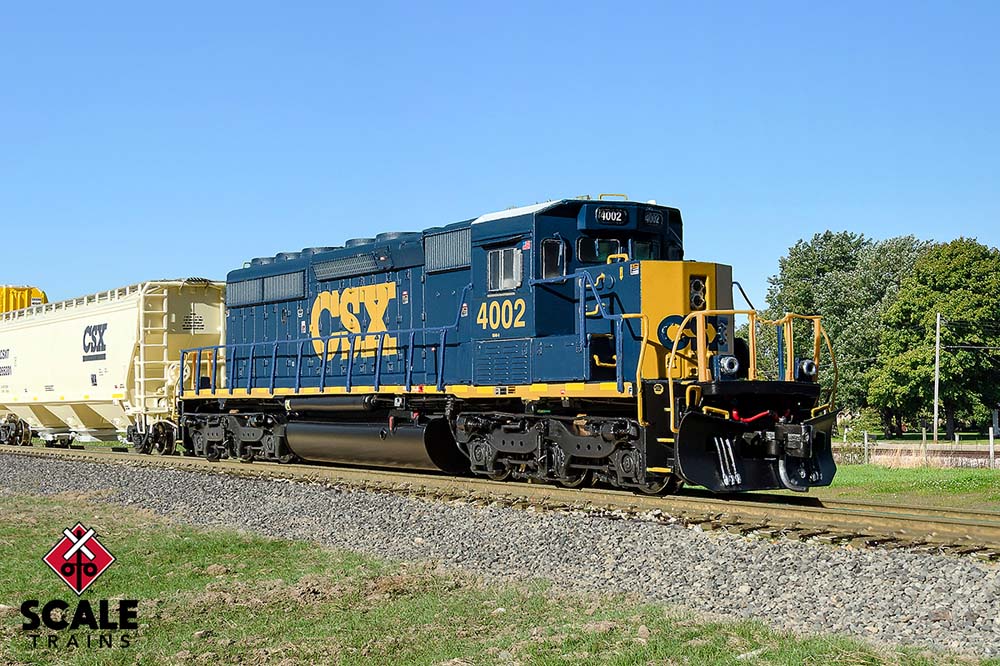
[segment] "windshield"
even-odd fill
[[[577,254],[580,261],[586,263],[605,263],[610,255],[621,253],[621,244],[619,240],[614,238],[594,238],[582,237],[578,239],[577,248]]]
[[[658,250],[657,245],[654,241],[638,240],[633,240],[633,248],[631,260],[654,260],[658,258]]]

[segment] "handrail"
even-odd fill
[[[641,341],[636,370],[636,381],[634,391],[637,403],[637,420],[641,426],[649,425],[644,421],[644,407],[642,397],[642,371],[645,351],[648,344],[649,330],[649,320],[646,314],[642,313],[640,314],[623,314],[619,322],[617,338],[621,339],[622,328],[621,323],[626,319],[640,318],[641,322]]]
[[[786,381],[794,380],[793,356],[794,341],[790,334],[792,321],[796,319],[812,321],[814,333],[813,356],[814,361],[818,367],[821,344],[821,340],[825,342],[826,346],[830,353],[834,376],[827,402],[813,409],[814,415],[824,408],[828,408],[834,404],[839,380],[839,372],[836,358],[830,338],[821,324],[821,317],[817,315],[801,315],[794,313],[786,313],[781,319],[761,322],[770,325],[780,325],[787,326],[786,336],[789,340],[788,349],[792,362],[787,363],[786,372]]]
[[[750,354],[748,373],[748,380],[757,380],[757,354],[756,323],[767,325],[781,326],[788,341],[784,351],[786,356],[785,381],[794,381],[794,340],[792,326],[795,319],[812,321],[814,334],[813,359],[818,368],[821,349],[820,340],[824,340],[830,354],[834,375],[834,379],[827,402],[813,409],[812,416],[823,408],[828,408],[834,404],[839,375],[836,358],[831,341],[821,323],[821,317],[817,315],[803,315],[788,313],[776,320],[758,320],[758,313],[754,310],[731,310],[705,310],[692,312],[685,316],[678,327],[678,334],[674,340],[668,359],[666,370],[670,411],[670,429],[676,434],[679,430],[676,419],[674,383],[672,377],[676,356],[684,356],[679,353],[678,346],[682,337],[681,332],[686,330],[691,320],[695,320],[697,381],[706,382],[711,379],[707,361],[708,351],[705,319],[710,316],[723,316],[746,315],[750,321],[748,329]]]
[[[268,383],[272,394],[276,384],[278,345],[296,345],[296,359],[295,388],[298,392],[302,386],[302,360],[304,345],[319,342],[323,344],[323,351],[319,390],[325,390],[330,344],[333,339],[348,341],[348,365],[345,385],[347,392],[351,391],[357,338],[375,337],[377,346],[374,373],[375,389],[381,384],[381,367],[384,354],[384,337],[390,335],[409,335],[409,343],[407,348],[406,391],[411,389],[413,351],[416,333],[440,334],[439,343],[441,350],[437,362],[437,389],[444,390],[444,361],[448,331],[457,330],[460,325],[462,308],[473,285],[469,283],[462,290],[454,322],[449,325],[435,327],[400,329],[370,333],[339,331],[326,336],[316,336],[291,340],[279,340],[213,345],[181,350],[180,362],[179,396],[185,396],[185,374],[186,360],[190,354],[196,354],[195,368],[198,378],[193,393],[200,395],[201,368],[205,351],[213,354],[210,394],[215,396],[220,389],[232,395],[235,389],[236,369],[237,364],[236,351],[249,348],[249,369],[246,388],[248,392],[254,387],[253,363],[261,346],[272,345],[266,348],[272,360]],[[218,358],[221,352],[233,350],[229,381],[225,389],[218,388]],[[399,342],[393,348],[398,350]],[[227,363],[230,357],[226,354]]]
[[[529,280],[529,286],[552,284],[560,284],[572,281],[576,282],[579,288],[577,292],[579,301],[578,325],[581,351],[587,346],[586,333],[586,318],[599,315],[602,320],[614,322],[615,330],[616,359],[623,359],[623,343],[624,319],[641,319],[641,344],[636,373],[635,395],[638,403],[638,418],[642,423],[643,411],[641,396],[642,384],[641,379],[642,363],[648,342],[649,326],[648,317],[641,313],[633,313],[613,314],[608,311],[598,290],[596,278],[588,272],[584,271],[568,275]],[[624,371],[622,361],[617,361],[616,366],[616,385],[618,393],[624,393]],[[594,310],[587,310],[585,292],[589,289],[596,302]]]

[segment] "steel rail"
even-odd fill
[[[495,481],[474,477],[455,477],[422,472],[312,464],[243,463],[235,460],[208,461],[202,458],[179,456],[149,456],[95,449],[77,450],[30,447],[0,446],[0,453],[156,467],[169,467],[192,471],[223,473],[256,478],[269,477],[315,481],[411,494],[489,502],[496,501],[516,506],[535,505],[549,509],[573,509],[643,515],[659,515],[687,523],[739,531],[862,544],[917,547],[960,553],[975,553],[987,559],[1000,559],[1000,513],[980,510],[904,505],[758,493],[724,496],[712,495],[693,489],[676,495],[648,496],[621,490],[596,488],[570,489],[548,484]]]

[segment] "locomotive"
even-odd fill
[[[225,342],[182,350],[176,422],[159,421],[132,434],[138,450],[170,453],[177,441],[188,455],[282,462],[298,460],[423,469],[492,478],[551,482],[573,487],[594,483],[654,494],[673,491],[685,482],[723,493],[767,489],[805,490],[830,484],[836,470],[830,447],[835,414],[833,390],[823,391],[817,378],[824,345],[836,373],[832,347],[818,317],[791,314],[766,322],[752,309],[735,309],[731,266],[684,259],[681,212],[676,208],[606,194],[598,198],[563,199],[496,212],[420,232],[390,233],[251,260],[226,276]],[[758,328],[774,325],[778,335],[777,377],[766,378],[758,370]],[[812,343],[800,357],[794,347],[805,326]],[[737,337],[736,317],[747,319],[746,335]]]

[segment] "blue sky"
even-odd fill
[[[175,3],[154,7],[147,3],[7,4],[0,12],[0,220],[4,244],[0,283],[35,283],[59,299],[152,278],[190,276],[221,278],[248,258],[390,230],[417,230],[507,207],[570,195],[618,192],[679,206],[685,214],[687,257],[731,263],[759,305],[778,258],[795,240],[826,229],[848,229],[879,238],[908,233],[940,241],[963,235],[1000,246],[1000,85],[1000,4],[994,3],[489,3]]]

